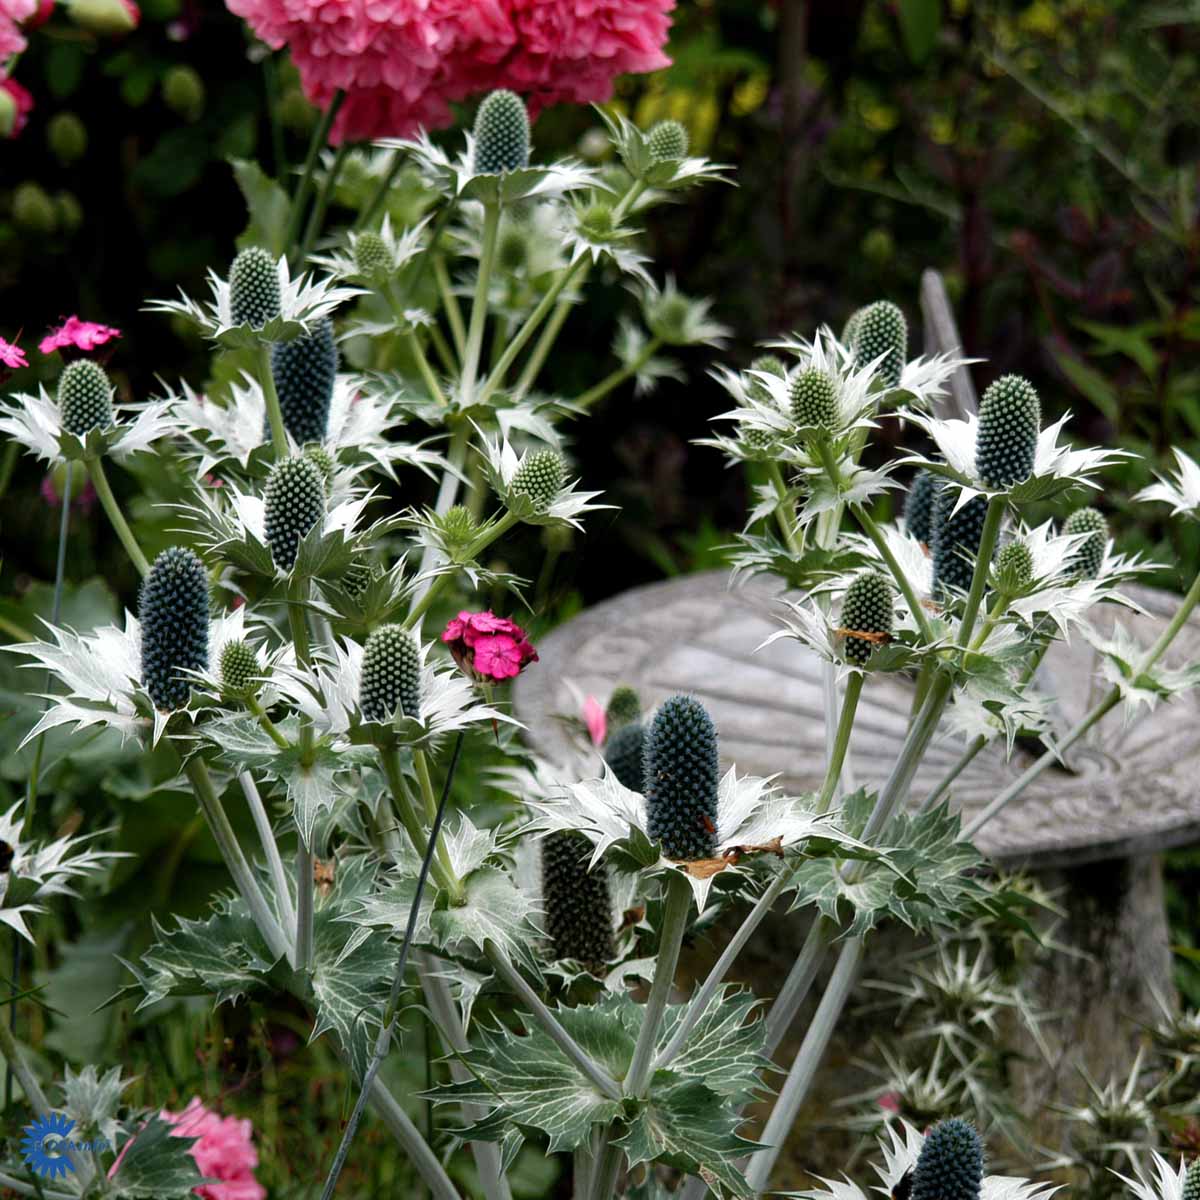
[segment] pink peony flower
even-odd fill
[[[120,329],[93,322],[80,320],[79,316],[71,315],[59,328],[51,330],[39,343],[39,350],[45,356],[59,349],[73,348],[86,352],[90,352],[110,340],[122,337]]]
[[[0,363],[11,369],[27,367],[28,363],[24,352],[18,345],[8,342],[0,336]]]
[[[585,699],[582,706],[582,717],[593,745],[600,746],[607,740],[607,720],[605,708],[594,696],[588,695]]]
[[[31,93],[13,78],[0,78],[0,138],[15,138],[21,133],[28,121],[28,115],[34,106]],[[5,57],[5,28],[3,18],[0,16],[0,58]],[[21,47],[25,44],[22,38]]]
[[[499,86],[530,93],[531,113],[559,100],[582,102],[609,98],[616,74],[657,69],[669,62],[661,52],[675,0],[424,0],[226,0],[231,11],[247,20],[259,37],[274,48],[288,46],[309,99],[324,108],[339,88],[347,94],[332,131],[333,142],[413,135],[418,129],[444,127],[452,122],[450,103]]]
[[[461,669],[478,681],[502,681],[516,676],[531,662],[538,662],[538,656],[523,629],[507,618],[498,617],[490,611],[475,613],[463,611],[449,622],[442,638]]]
[[[259,1160],[252,1140],[252,1123],[247,1119],[223,1118],[203,1105],[196,1096],[181,1114],[163,1109],[159,1115],[163,1121],[173,1126],[173,1136],[198,1138],[190,1151],[202,1175],[221,1182],[203,1184],[193,1189],[193,1194],[207,1200],[265,1200],[267,1192],[252,1174]],[[133,1139],[126,1143],[107,1174],[110,1179],[115,1176]]]

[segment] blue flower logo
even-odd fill
[[[34,1173],[53,1180],[74,1170],[74,1165],[65,1153],[60,1153],[58,1143],[66,1139],[74,1127],[75,1121],[59,1113],[50,1113],[25,1127],[21,1145],[22,1158]]]

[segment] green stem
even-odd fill
[[[786,546],[792,555],[799,556],[800,551],[796,536],[794,503],[791,507],[791,511],[785,511],[785,507],[788,503],[788,489],[780,467],[776,461],[772,460],[765,464],[768,477],[773,487],[778,500],[774,513]]]
[[[465,357],[466,333],[458,300],[453,291],[452,284],[443,257],[435,252],[433,256],[433,265],[434,275],[451,330],[455,348],[460,361]]]
[[[295,860],[296,901],[295,952],[295,965],[297,972],[311,971],[313,958],[314,916],[314,857],[298,830]]]
[[[291,744],[272,721],[266,711],[256,697],[248,696],[245,700],[246,706],[256,718],[260,726],[268,735],[279,749],[287,751],[291,748]]]
[[[1006,496],[992,496],[989,500],[970,588],[964,609],[958,640],[960,646],[968,646],[985,590],[992,557],[998,538],[1007,502]]]
[[[414,768],[425,809],[426,819],[432,827],[441,824],[438,815],[445,807],[444,795],[440,803],[435,795],[427,759],[424,750],[414,749],[412,753]],[[447,879],[456,876],[446,846],[442,843],[437,846],[437,858]],[[457,753],[453,760],[448,780],[452,778],[457,759]],[[444,794],[449,781],[443,788]]]
[[[663,344],[660,337],[652,337],[634,359],[627,364],[614,371],[603,380],[577,397],[573,403],[573,407],[585,411],[592,404],[603,397],[627,379],[637,374]]]
[[[343,142],[336,152],[334,160],[322,184],[308,221],[297,259],[298,263],[302,264],[307,261],[308,257],[324,223],[325,217],[350,147],[349,142]]]
[[[502,206],[497,202],[485,203],[480,259],[461,374],[460,401],[464,408],[469,408],[475,401],[475,391],[488,309],[490,283],[495,256]],[[478,402],[483,403],[485,398],[482,394]]]
[[[397,150],[393,150],[393,159],[367,207],[362,213],[356,224],[357,228],[362,229],[368,228],[372,223],[385,202],[388,194],[403,167],[405,160],[402,154]]]
[[[858,522],[874,545],[890,571],[906,601],[913,617],[926,641],[931,643],[934,639],[932,627],[916,592],[891,551],[879,526],[864,508],[852,503],[850,508]]]
[[[289,454],[288,439],[273,375],[270,344],[262,344],[258,351],[258,371],[260,383],[264,396],[269,427],[274,455],[277,461],[287,458]]]
[[[445,396],[429,363],[419,338],[414,330],[410,329],[407,335],[407,340],[420,374],[432,399],[442,406],[447,404]]]
[[[674,981],[675,972],[692,899],[692,889],[682,872],[670,875],[667,880],[661,931],[653,981],[648,999],[640,1018],[640,1028],[632,1060],[625,1079],[625,1095],[637,1098],[643,1097],[653,1072],[654,1052],[662,1020]]]
[[[623,1150],[612,1142],[611,1136],[607,1136],[604,1142],[603,1149],[593,1175],[589,1200],[611,1200],[618,1195],[617,1182],[624,1155]]]
[[[284,240],[284,249],[289,255],[299,235],[302,225],[304,212],[312,186],[316,164],[322,149],[328,140],[329,132],[347,94],[342,89],[338,89],[314,130],[311,138],[299,183],[291,204],[288,223]]]
[[[88,472],[94,488],[117,535],[129,557],[143,577],[149,573],[150,565],[140,548],[111,490],[101,459],[87,459]]]
[[[280,925],[285,930],[294,926],[296,919],[285,869],[279,851],[269,817],[253,777],[249,771],[242,771],[238,778],[265,855],[276,894],[276,908]]]
[[[855,715],[865,679],[863,672],[853,670],[847,680],[839,720],[825,777],[819,797],[817,809],[819,813],[827,812],[836,792],[852,733]]]
[[[3,456],[0,460],[0,498],[6,493],[14,473],[19,451],[18,443],[11,440],[5,448]]]

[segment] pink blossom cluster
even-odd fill
[[[525,631],[510,619],[496,616],[490,610],[479,613],[462,611],[448,623],[442,639],[461,668],[479,681],[498,682],[517,676],[529,663],[538,661],[538,656]]]
[[[0,0],[0,60],[6,60],[24,50],[27,44],[22,28],[38,11],[38,0]]]
[[[81,320],[77,315],[71,315],[57,328],[50,330],[39,343],[39,350],[44,356],[62,349],[75,349],[89,353],[108,341],[121,337],[121,330],[99,323]]]
[[[231,11],[247,20],[258,36],[274,49],[288,45],[309,99],[325,108],[339,88],[347,93],[331,134],[334,142],[411,135],[419,129],[443,127],[451,123],[450,103],[493,88],[507,87],[527,96],[532,117],[547,105],[563,101],[582,103],[609,99],[616,75],[653,71],[670,63],[663,52],[673,0],[274,0],[226,0]]]

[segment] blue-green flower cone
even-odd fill
[[[1071,556],[1069,567],[1074,574],[1082,578],[1095,578],[1099,573],[1109,535],[1108,524],[1104,516],[1095,508],[1087,507],[1078,510],[1070,515],[1062,527],[1065,535],[1088,535]]]
[[[865,572],[854,579],[846,591],[841,608],[840,623],[843,629],[879,635],[890,635],[893,627],[894,611],[894,593],[890,581],[879,572]],[[846,661],[859,666],[866,664],[879,643],[870,639],[845,635],[843,653]]]
[[[319,467],[307,457],[294,457],[277,463],[268,478],[264,498],[266,540],[275,565],[285,571],[290,571],[295,562],[300,541],[323,517],[325,512],[325,484]]]
[[[602,862],[589,870],[593,847],[584,835],[571,831],[558,831],[548,835],[542,842],[543,901],[548,931],[556,960],[571,959],[599,968],[613,956],[613,913],[607,876]]]
[[[338,357],[331,320],[325,319],[318,324],[312,333],[273,345],[271,351],[271,369],[285,429],[297,444],[321,443],[325,440],[338,363]],[[266,441],[270,435],[269,423],[264,415],[262,436]]]
[[[188,672],[206,670],[209,660],[208,648],[210,605],[208,576],[203,564],[194,552],[187,548],[173,547],[160,553],[155,559],[142,585],[139,599],[142,681],[156,708],[162,711],[178,709],[187,704],[192,685]]]
[[[645,731],[640,721],[636,720],[617,728],[608,738],[604,748],[604,757],[607,764],[621,784],[632,791],[641,792],[645,780],[644,759]]]
[[[474,128],[475,143],[474,164],[477,173],[494,174],[518,170],[528,166],[530,151],[530,126],[525,103],[512,91],[501,89],[486,96],[478,108]]]
[[[1017,375],[1007,375],[995,381],[986,391],[980,406],[976,453],[976,471],[982,481],[991,488],[1007,488],[1026,479],[1032,474],[1041,422],[1041,407],[1037,392],[1027,380]]]
[[[982,1142],[976,1128],[958,1117],[938,1122],[927,1134],[913,1171],[910,1200],[980,1200],[984,1166]]]
[[[934,512],[932,553],[933,561],[933,588],[935,596],[949,589],[969,591],[987,512],[987,499],[977,494],[951,515],[959,493],[957,488],[944,486],[937,493]]]
[[[360,689],[360,707],[365,718],[374,721],[390,721],[398,714],[419,720],[421,716],[421,662],[419,649],[414,636],[402,626],[393,624],[380,627],[370,634],[364,648]]]
[[[87,359],[80,359],[67,365],[60,376],[57,386],[56,397],[63,430],[83,439],[92,428],[106,428],[113,423],[112,388],[106,372],[99,364]]]
[[[677,694],[666,700],[656,713],[646,737],[644,752],[644,793],[648,806],[650,838],[661,842],[665,857],[680,860],[711,859],[716,853],[719,782],[718,744],[715,727],[703,705],[693,697]]]
[[[241,250],[234,259],[230,269],[229,280],[231,316],[234,325],[246,325],[259,329],[281,314],[281,297],[277,263],[268,252],[260,247],[252,246]]]
[[[904,511],[905,525],[907,533],[928,546],[932,544],[934,509],[937,492],[941,484],[939,477],[929,470],[919,469],[916,474],[910,487]]]

